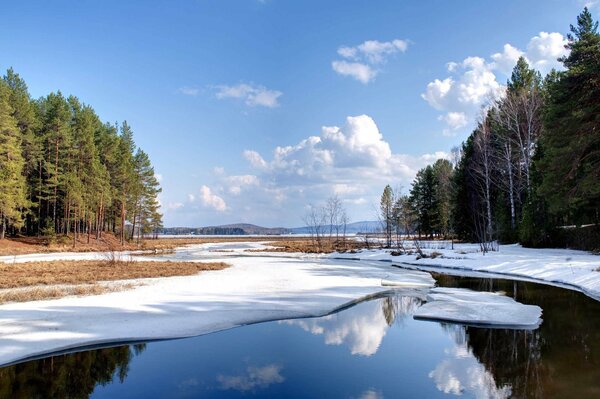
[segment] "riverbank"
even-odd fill
[[[524,248],[518,244],[510,245],[500,245],[498,251],[482,253],[477,244],[454,244],[443,242],[432,242],[424,244],[429,248],[420,248],[424,256],[417,254],[413,248],[408,248],[407,253],[401,255],[395,250],[378,249],[374,250],[362,250],[355,254],[345,253],[322,255],[329,258],[352,259],[366,261],[384,261],[403,267],[467,276],[477,273],[478,277],[489,277],[518,279],[555,285],[560,287],[577,290],[595,299],[600,301],[600,256],[585,251],[564,249],[538,249]]]
[[[236,250],[229,244],[191,246],[182,253],[159,256],[164,261],[171,260],[225,262],[232,266],[222,270],[182,277],[174,277],[143,280],[144,284],[125,291],[82,297],[69,297],[53,300],[6,304],[0,306],[0,364],[6,364],[34,356],[86,346],[122,342],[133,342],[193,336],[258,322],[324,315],[363,299],[389,291],[391,287],[382,285],[382,280],[398,283],[411,292],[423,296],[435,282],[429,273],[397,269],[378,262],[366,264],[348,261],[311,260],[304,257],[265,256],[254,253],[244,253],[246,249],[259,248],[259,244],[247,243]],[[63,254],[40,254],[37,259],[55,259]],[[71,254],[83,259],[100,255],[96,253]],[[140,262],[152,262],[155,258],[145,256]]]
[[[103,233],[101,238],[97,239],[93,236],[88,240],[87,235],[80,235],[74,247],[72,236],[42,237],[29,237],[7,238],[0,240],[0,257],[23,255],[29,254],[79,252],[102,252],[143,251],[156,252],[172,249],[186,245],[228,242],[259,242],[270,241],[281,244],[282,248],[289,247],[288,252],[293,249],[301,251],[308,248],[310,242],[306,237],[300,236],[206,236],[199,237],[189,236],[176,236],[162,237],[155,239],[145,239],[138,242],[134,241],[127,241],[122,245],[117,237],[109,233]],[[348,246],[352,245],[348,239]]]

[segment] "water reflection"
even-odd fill
[[[349,310],[318,318],[283,321],[280,323],[299,327],[312,334],[323,336],[326,345],[344,345],[348,347],[352,355],[372,356],[377,352],[387,331],[397,320],[400,324],[405,317],[411,317],[414,312],[423,302],[421,297],[394,295],[360,304]]]
[[[282,383],[285,379],[281,374],[282,366],[274,364],[270,364],[262,367],[252,366],[248,366],[244,373],[237,375],[218,375],[217,378],[221,389],[226,390],[231,389],[239,391],[252,391],[265,388],[273,384]]]
[[[510,385],[497,386],[494,376],[483,364],[479,362],[469,346],[467,339],[466,328],[463,326],[443,324],[442,327],[449,335],[453,337],[454,343],[451,347],[444,350],[444,357],[438,364],[434,370],[429,373],[429,377],[435,382],[437,389],[447,394],[461,395],[466,392],[477,398],[506,398],[511,397],[512,390]]]
[[[129,365],[133,357],[143,352],[146,347],[145,343],[131,346],[123,346],[82,352],[73,354],[56,356],[36,361],[28,362],[6,367],[0,369],[0,398],[49,398],[89,398],[96,386],[111,383],[115,377],[122,383],[125,379],[129,371]]]
[[[420,293],[400,291],[396,294],[366,302],[327,317],[260,324],[189,339],[150,343],[146,346],[127,346],[89,351],[28,362],[0,369],[0,398],[20,398],[153,397],[332,397],[374,398],[393,397],[439,397],[459,395],[464,397],[491,398],[600,397],[600,303],[574,292],[529,283],[436,276],[441,286],[501,291],[521,302],[540,305],[544,310],[544,323],[535,331],[479,328],[414,320],[411,316],[422,301]]]

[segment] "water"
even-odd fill
[[[600,304],[579,293],[542,285],[504,280],[465,278],[436,275],[439,285],[487,290],[502,290],[524,303],[537,304],[544,309],[543,324],[535,331],[489,329],[415,320],[410,315],[422,301],[416,296],[391,295],[365,302],[327,317],[264,323],[188,339],[154,342],[61,355],[0,368],[0,398],[137,398],[254,397],[433,398],[460,395],[467,398],[547,398],[556,397],[591,398],[600,397]]]

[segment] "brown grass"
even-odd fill
[[[0,240],[0,255],[14,255],[34,253],[61,252],[81,252],[134,250],[163,251],[173,249],[184,245],[223,242],[273,241],[285,240],[290,241],[296,240],[294,238],[273,236],[268,238],[262,237],[200,237],[196,238],[192,237],[148,239],[144,239],[140,243],[130,242],[121,245],[118,238],[105,232],[98,241],[92,236],[88,244],[86,235],[80,235],[74,249],[72,236],[59,236],[54,238],[40,237],[29,237],[7,238]]]
[[[350,252],[355,251],[365,247],[364,243],[356,240],[346,240],[346,242],[331,240],[333,241],[326,240],[328,239],[323,240],[320,246],[315,242],[304,237],[302,238],[291,238],[293,239],[287,238],[270,242],[267,244],[276,247],[273,249],[258,250],[258,251],[279,252],[291,252],[314,253]]]
[[[168,261],[48,261],[46,262],[36,262],[0,264],[0,289],[63,284],[90,284],[102,281],[110,281],[146,278],[182,276],[193,275],[205,270],[220,270],[229,266],[224,263],[172,262]]]
[[[36,301],[50,299],[54,299],[67,296],[77,296],[98,295],[103,293],[120,291],[133,288],[135,284],[106,285],[95,284],[88,284],[84,285],[62,286],[58,287],[54,286],[46,287],[28,287],[24,289],[9,289],[0,291],[0,303],[13,302],[19,302]]]
[[[215,270],[220,270],[229,266],[224,263],[170,262],[166,261],[110,261],[56,261],[0,264],[0,303],[9,302],[21,302],[57,298],[72,295],[97,295],[103,293],[123,290],[132,288],[136,284],[128,283],[114,283],[117,281],[150,278],[194,275],[202,271]]]

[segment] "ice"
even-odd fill
[[[542,309],[535,305],[524,305],[500,293],[475,291],[467,289],[438,287],[431,290],[427,297],[427,302],[415,311],[414,318],[442,321],[473,325],[481,325],[504,328],[535,329],[541,324]]]
[[[69,297],[53,300],[0,305],[0,364],[5,364],[33,356],[89,345],[193,336],[248,324],[266,321],[326,315],[340,308],[391,289],[381,285],[381,280],[388,280],[419,288],[434,286],[434,281],[429,273],[392,268],[388,263],[317,259],[297,257],[276,257],[272,254],[250,253],[243,256],[233,256],[229,253],[211,252],[217,245],[190,246],[163,257],[190,260],[221,260],[230,263],[232,267],[218,271],[204,272],[194,276],[162,278],[139,281],[144,284],[132,290],[85,297]],[[78,254],[78,259],[94,259],[99,254]],[[36,261],[60,258],[57,254],[53,256],[37,256]]]

